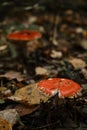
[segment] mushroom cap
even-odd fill
[[[59,82],[58,83],[59,93],[59,97],[62,97],[60,98],[64,97],[68,97],[68,98],[73,96],[78,95],[78,94],[82,89],[82,87],[77,83],[69,79],[67,79],[61,78]]]
[[[61,79],[57,78],[48,78],[50,79],[41,80],[38,84],[37,82],[37,86],[40,90],[49,95],[52,96],[58,93],[58,81]]]
[[[59,98],[66,97],[71,97],[75,95],[81,91],[82,89],[82,87],[77,83],[69,79],[59,78],[51,78],[49,79],[43,80],[38,83],[37,84],[37,88],[38,86],[40,90],[47,94],[51,96],[53,96],[58,93]]]
[[[41,38],[41,36],[42,36],[40,32],[32,30],[21,30],[23,31],[14,32],[8,35],[7,38],[7,39],[11,40],[20,41],[26,41],[33,40]]]

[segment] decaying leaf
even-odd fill
[[[0,104],[2,104],[6,102],[2,99],[0,99]]]
[[[7,45],[0,45],[0,51],[2,51],[6,49],[7,47]]]
[[[85,68],[84,67],[81,71],[85,78],[87,79],[87,69]]]
[[[11,90],[5,87],[0,87],[0,96],[1,100],[3,96],[4,98],[4,96],[7,97],[12,95]]]
[[[6,120],[0,117],[0,130],[12,130],[12,125]]]
[[[81,106],[77,107],[77,111],[81,114],[79,115],[82,115],[82,117],[87,117],[87,106],[85,105],[83,106]]]
[[[47,102],[50,97],[39,90],[39,88],[37,88],[37,84],[31,84],[29,85],[28,85],[24,87],[17,90],[16,91],[14,95],[10,97],[7,97],[10,99],[18,102],[23,103],[30,106],[33,105],[41,104],[40,103],[40,102],[44,101],[42,102]]]
[[[83,49],[87,50],[87,40],[81,40],[80,45]]]
[[[48,70],[42,67],[39,67],[39,66],[35,68],[36,75],[48,75]]]
[[[61,58],[63,55],[61,51],[57,51],[53,50],[52,51],[50,56],[53,58]]]
[[[86,67],[86,65],[85,61],[84,61],[81,59],[75,58],[70,59],[69,61],[76,69],[80,69]]]
[[[19,81],[20,81],[24,80],[25,76],[26,75],[21,75],[21,73],[19,72],[14,71],[10,71],[2,75],[0,75],[0,77],[5,77],[11,80],[11,79],[15,79],[15,78]]]
[[[24,116],[28,114],[30,114],[35,111],[39,108],[39,105],[35,106],[32,106],[30,107],[23,104],[22,106],[22,104],[18,104],[15,108],[18,113],[20,116]]]
[[[18,120],[18,116],[19,116],[16,110],[17,109],[6,109],[8,110],[4,110],[0,111],[0,118],[2,118],[2,119],[7,121],[8,122],[13,126],[17,121]],[[0,130],[1,130],[1,129],[0,128]]]

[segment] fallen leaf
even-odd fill
[[[0,45],[0,51],[2,51],[6,49],[7,47],[7,45]]]
[[[25,75],[23,75],[19,72],[13,71],[7,71],[9,72],[4,73],[6,74],[0,75],[0,77],[5,77],[11,80],[11,79],[15,79],[15,78],[19,81],[21,81],[25,79]]]
[[[87,50],[87,40],[85,39],[83,40],[81,40],[79,44],[83,49]]]
[[[33,84],[31,84],[17,90],[16,91],[14,95],[9,97],[8,98],[8,99],[18,102],[23,103],[23,104],[31,106],[34,105],[40,104],[42,102],[47,102],[50,97],[50,96],[47,95],[40,91],[38,87],[37,89],[37,84],[35,83]]]
[[[61,51],[57,51],[53,50],[52,51],[50,56],[53,58],[61,58],[63,55]]]
[[[0,103],[2,102],[2,98],[5,97],[5,98],[12,95],[11,90],[5,87],[0,87],[0,96],[1,100]]]
[[[4,120],[8,121],[12,126],[17,122],[19,114],[18,116],[18,114],[16,110],[17,109],[6,109],[8,110],[4,110],[0,111],[0,118],[2,118]]]
[[[76,68],[74,69],[80,69],[86,67],[86,65],[85,61],[84,61],[81,59],[75,58],[71,58],[70,60],[69,58],[69,62]]]
[[[87,69],[85,68],[84,67],[81,71],[85,78],[86,80],[87,78]]]
[[[84,30],[83,29],[82,27],[77,27],[75,31],[76,31],[77,34],[82,34]]]
[[[36,67],[35,69],[36,75],[48,75],[48,70],[42,67]]]
[[[2,99],[0,99],[0,104],[4,104],[6,102]]]
[[[18,104],[15,108],[18,113],[20,116],[24,116],[28,114],[30,114],[35,111],[39,108],[39,105],[35,106],[32,106],[30,107],[23,104],[22,106],[22,104]]]
[[[73,10],[69,9],[65,11],[65,14],[68,15],[72,15],[74,13]]]
[[[0,117],[0,130],[12,130],[12,125],[6,120]]]

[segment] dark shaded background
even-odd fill
[[[55,12],[56,11],[57,13],[57,9],[58,11],[61,7],[62,9],[67,8],[72,8],[77,10],[81,10],[81,9],[86,11],[87,7],[87,0],[75,0],[77,1],[69,0],[31,0],[33,1],[29,0],[13,0],[15,1],[9,0],[0,0],[0,18],[2,18],[7,15],[10,15],[13,11],[15,12],[20,10],[20,11],[22,10],[26,11],[24,10],[28,10],[28,11],[34,8],[37,8],[37,6],[40,7],[44,7],[39,9],[46,9],[46,10]]]

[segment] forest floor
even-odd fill
[[[56,13],[51,11],[51,12],[44,10],[38,11],[40,10],[22,11],[17,11],[13,14],[6,16],[1,20],[0,25],[0,39],[1,37],[0,43],[0,115],[3,115],[2,113],[6,113],[8,115],[10,108],[11,119],[8,119],[8,123],[3,120],[3,126],[2,130],[7,130],[6,127],[11,130],[10,125],[15,130],[87,130],[87,14],[85,11],[81,11],[70,9],[63,9],[65,10],[60,10]],[[42,103],[33,106],[29,106],[14,100],[12,100],[8,97],[12,96],[17,90],[28,85],[39,82],[40,80],[50,78],[55,78],[53,77],[61,78],[65,78],[70,79],[76,82],[82,86],[82,94],[80,97],[69,99],[63,99],[61,102],[59,98],[55,105],[53,98],[49,100],[51,102]],[[21,41],[21,45],[19,40],[9,40],[7,37],[9,34],[15,31],[20,31],[23,30],[36,30],[40,32],[42,36],[39,40],[35,41],[34,40],[26,42],[27,41]],[[2,116],[0,116],[0,118],[5,118]],[[14,120],[12,123],[12,119]],[[12,111],[15,110],[15,112]]]

